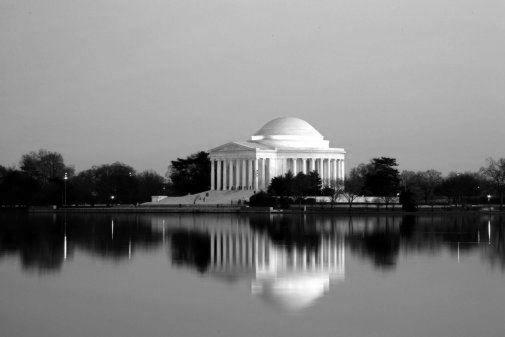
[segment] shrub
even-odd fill
[[[249,200],[249,205],[253,207],[274,207],[276,204],[276,199],[265,192],[261,191],[251,196]]]
[[[293,200],[291,198],[287,197],[281,197],[279,200],[279,207],[282,209],[289,209],[291,204],[293,203]]]
[[[408,212],[416,211],[417,209],[417,204],[416,200],[415,195],[414,193],[408,190],[406,190],[400,194],[400,196],[399,200],[402,205],[402,209],[405,211],[410,211]]]

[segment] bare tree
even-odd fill
[[[341,179],[337,179],[335,180],[331,180],[329,184],[329,186],[332,191],[331,196],[331,202],[334,203],[338,200],[340,196],[344,194],[345,190],[344,181]]]
[[[501,158],[495,161],[492,157],[487,159],[488,165],[489,166],[481,168],[481,173],[489,180],[493,187],[499,195],[500,199],[500,209],[503,209],[504,196],[505,192],[505,158]]]
[[[49,151],[42,149],[37,152],[31,152],[22,156],[20,163],[20,169],[43,184],[45,184],[52,180],[59,179],[63,179],[65,173],[72,177],[75,168],[65,165],[63,157],[60,153]]]
[[[439,187],[443,180],[441,172],[432,169],[422,172],[418,172],[419,180],[419,184],[423,194],[424,202],[428,204],[428,203],[433,204],[434,194],[435,196],[435,190]]]
[[[344,190],[342,194],[349,204],[349,208],[351,208],[354,201],[359,195],[363,194],[363,190],[365,182],[366,166],[362,164],[362,165],[352,169],[349,174],[349,176],[345,179],[344,186]]]

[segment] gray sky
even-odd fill
[[[348,167],[380,155],[397,156],[402,169],[474,170],[482,166],[487,156],[505,157],[505,1],[501,0],[329,0],[313,1],[231,0],[227,1],[113,0],[50,0],[0,0],[0,165],[16,164],[23,153],[41,148],[58,151],[79,170],[98,164],[122,160],[140,170],[152,168],[164,174],[169,160],[233,140],[244,140],[269,120],[281,116],[296,116],[308,121],[329,139],[332,146],[345,147],[349,154]]]

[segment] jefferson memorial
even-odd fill
[[[322,180],[323,186],[328,186],[339,179],[344,180],[344,164],[346,151],[342,148],[331,148],[328,140],[312,126],[302,119],[291,117],[281,117],[270,121],[263,126],[246,141],[238,141],[230,142],[210,150],[211,170],[211,190],[263,190],[267,188],[272,178],[278,176],[283,175],[290,171],[295,175],[299,172],[307,173],[311,171],[317,171]]]

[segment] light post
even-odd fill
[[[68,175],[65,171],[64,176],[64,206],[68,205],[67,204],[67,185]]]
[[[113,205],[113,204],[115,197],[116,196],[112,195],[110,196],[111,202],[112,207]]]
[[[487,196],[488,208],[488,210],[491,211],[490,206],[490,201],[492,197],[489,193]]]

